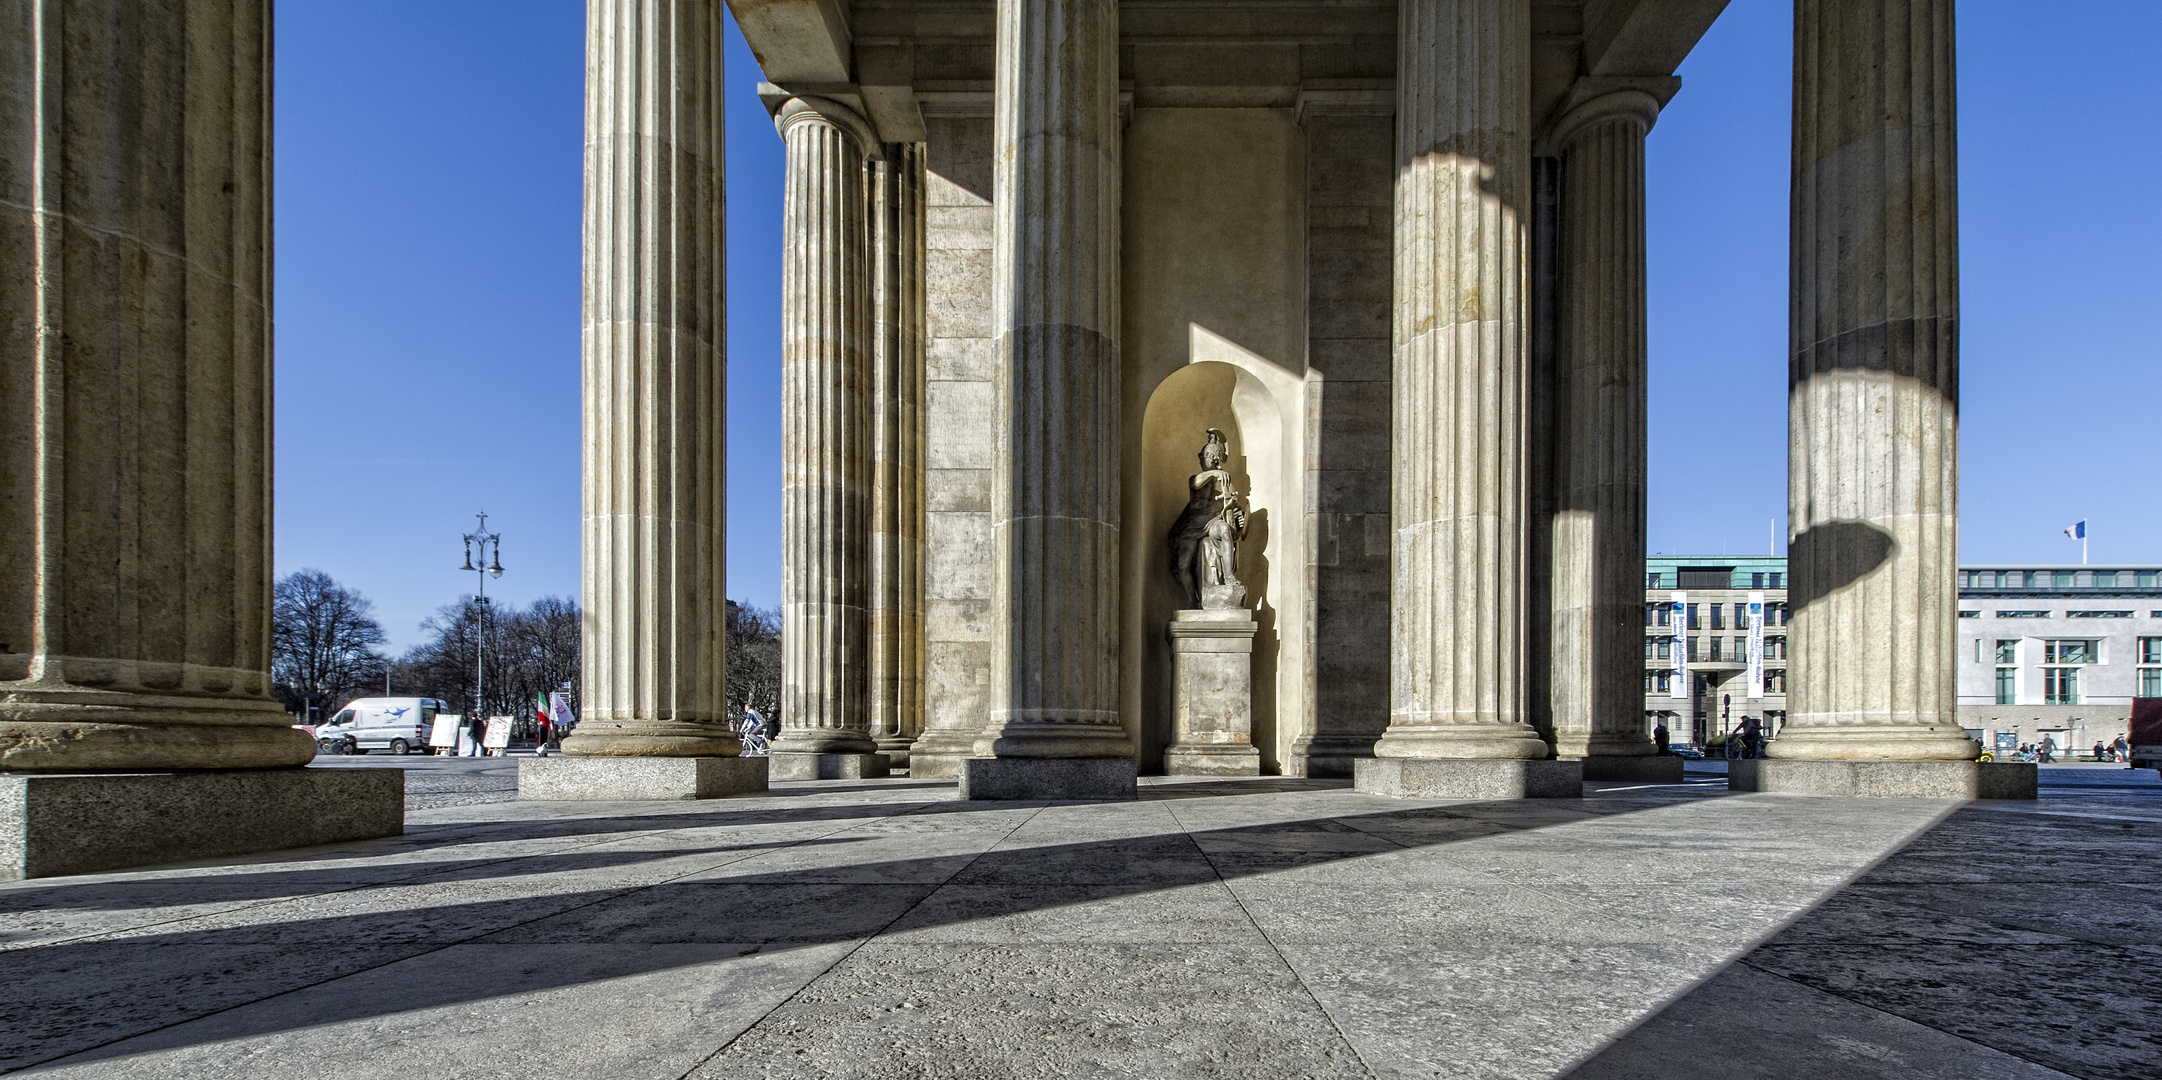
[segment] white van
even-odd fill
[[[320,754],[364,753],[373,749],[385,749],[398,755],[427,750],[429,733],[437,713],[448,706],[439,699],[374,697],[354,700],[327,722],[316,727],[313,732]]]

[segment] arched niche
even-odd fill
[[[1128,474],[1138,489],[1125,524],[1125,601],[1133,698],[1139,765],[1143,772],[1160,772],[1171,729],[1171,658],[1164,628],[1185,601],[1170,573],[1166,537],[1188,498],[1188,478],[1199,469],[1198,456],[1210,426],[1225,432],[1231,455],[1226,465],[1249,510],[1248,530],[1240,548],[1240,574],[1258,625],[1253,662],[1254,743],[1261,752],[1263,773],[1280,773],[1289,742],[1303,729],[1305,613],[1302,378],[1198,326],[1193,327],[1189,362],[1154,386],[1143,409],[1137,468]]]

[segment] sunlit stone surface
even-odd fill
[[[42,1064],[65,1078],[527,1076],[564,1078],[1149,1076],[1608,1078],[1790,1076],[1801,1062],[1851,1078],[2129,1076],[2151,1073],[2153,890],[2162,886],[2162,786],[2149,771],[2051,766],[2038,804],[1730,795],[1712,762],[1683,785],[1589,785],[1584,799],[1445,801],[1366,796],[1332,780],[1144,778],[1137,803],[965,803],[922,781],[779,783],[773,795],[694,803],[488,803],[413,810],[409,836],[255,859],[0,886],[0,1069]],[[494,759],[403,759],[414,799],[502,769]]]

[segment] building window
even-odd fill
[[[1724,639],[1716,636],[1709,639],[1709,660],[1715,662],[1722,660],[1722,647]]]
[[[2017,704],[2016,693],[2017,667],[1998,667],[1995,676],[1995,699],[1997,704],[2004,705]]]
[[[2053,587],[2058,588],[2069,588],[2076,587],[2077,572],[2069,571],[2055,571],[2053,575]]]
[[[2078,686],[2079,667],[2045,667],[2043,671],[2045,684],[2044,705],[2080,705]]]
[[[2137,648],[2138,662],[2144,664],[2162,664],[2162,637],[2142,637],[2138,639]]]
[[[1656,674],[1656,691],[1662,693],[1671,693],[1670,673],[1666,672],[1661,672]]]
[[[1782,669],[1767,669],[1766,676],[1766,693],[1781,694],[1786,693],[1786,672]]]
[[[2115,572],[2107,571],[2094,571],[2092,581],[2093,586],[2099,588],[2114,588],[2117,583],[2117,576]]]
[[[1974,610],[1962,609],[1958,611],[1958,618],[1965,619],[1976,619],[1980,617],[1980,610]]]
[[[1686,628],[1692,630],[1699,629],[1699,612],[1700,604],[1692,603],[1687,605],[1686,616]]]
[[[1724,605],[1716,603],[1708,604],[1710,617],[1710,629],[1725,629],[1724,618]]]
[[[1995,611],[1995,616],[2000,619],[2041,619],[2048,618],[2050,614],[2047,610],[2000,610]]]
[[[1998,639],[1995,643],[1995,662],[1999,664],[2016,664],[2019,639]]]
[[[1663,660],[1671,659],[1670,639],[1666,638],[1656,639],[1656,651],[1655,658]]]
[[[1769,573],[1769,588],[1774,589],[1782,589],[1782,573],[1777,572]]]
[[[2097,641],[2082,639],[2052,639],[2045,641],[2043,663],[2048,664],[2089,664],[2098,663]]]
[[[2018,571],[1999,571],[1996,575],[1996,586],[2001,587],[2015,588],[2024,587],[2024,572]]]
[[[2157,571],[2138,571],[2136,577],[2138,587],[2145,588],[2152,588],[2157,586]]]
[[[2108,619],[2131,618],[2134,613],[2129,610],[2067,610],[2067,618],[2082,619]]]
[[[1661,587],[1661,574],[1657,572],[1649,572],[1647,575],[1647,588],[1652,589],[1657,589]]]
[[[2139,687],[2138,696],[2143,697],[2162,697],[2162,668],[2140,668],[2138,682]]]
[[[1652,692],[1654,684],[1654,676],[1652,672],[1647,670],[1644,674],[1643,679],[1643,689],[1644,693],[1648,694]]]
[[[1687,640],[1686,653],[1686,661],[1696,661],[1698,658],[1698,644],[1700,639],[1696,637],[1689,637]]]
[[[1761,572],[1753,572],[1751,588],[1756,589],[1761,589],[1765,587],[1765,574]]]
[[[1789,612],[1788,605],[1784,603],[1776,604],[1777,625],[1784,626],[1788,624]]]

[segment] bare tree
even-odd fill
[[[275,583],[273,593],[272,632],[272,673],[275,695],[307,720],[320,720],[341,704],[360,694],[384,671],[387,660],[375,650],[387,639],[372,613],[372,604],[357,591],[343,586],[320,570],[302,569]]]
[[[573,712],[579,712],[580,610],[575,601],[553,596],[541,597],[526,609],[492,600],[483,608],[469,595],[457,603],[444,606],[421,625],[428,637],[408,651],[397,663],[394,676],[401,687],[448,702],[449,711],[469,716],[508,715],[522,722],[533,719],[539,695],[568,688]],[[475,702],[476,646],[482,639],[485,619],[486,701]]]
[[[741,716],[746,708],[759,712],[771,725],[779,723],[782,664],[780,611],[776,608],[761,609],[728,601],[726,614],[727,654],[726,707],[731,719]]]

